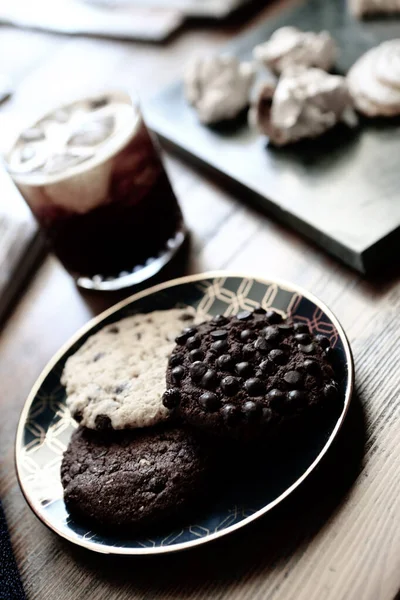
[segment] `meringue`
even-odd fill
[[[323,70],[314,68],[310,69],[294,68],[284,73],[275,87],[269,83],[263,85],[259,91],[257,98],[250,111],[249,118],[251,124],[258,128],[260,132],[268,136],[271,143],[281,146],[296,142],[304,138],[314,138],[320,136],[340,122],[344,122],[350,126],[357,124],[357,118],[354,111],[351,97],[344,77],[328,74]]]
[[[251,88],[255,77],[255,69],[251,63],[243,62],[232,56],[225,55],[217,57],[198,59],[191,63],[185,74],[184,80],[185,94],[188,101],[196,110],[200,121],[205,124],[210,124],[234,118],[245,108],[249,105]]]
[[[304,32],[295,27],[286,26],[279,29],[274,32],[269,41],[255,47],[253,51],[254,58],[263,63],[273,71],[278,74],[282,73],[286,68],[294,66],[315,67],[328,71],[332,68],[337,57],[338,51],[337,45],[329,33],[325,31],[319,33],[309,32]]]
[[[353,97],[356,108],[362,113],[370,117],[383,116],[396,116],[400,114],[400,39],[396,39],[382,43],[367,52],[353,65],[348,74],[347,79],[350,92]]]
[[[351,11],[355,16],[360,17],[365,15],[369,15],[382,13],[391,13],[400,12],[400,0],[349,0],[349,7]]]

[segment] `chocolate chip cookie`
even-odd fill
[[[244,310],[233,317],[216,316],[212,321],[188,329],[176,338],[176,346],[170,358],[167,374],[167,389],[163,398],[164,405],[178,414],[189,424],[221,436],[243,439],[252,439],[268,431],[276,433],[282,426],[317,407],[339,403],[338,387],[333,369],[329,361],[330,341],[324,336],[311,334],[306,324],[285,322],[278,313],[258,308],[252,312]]]
[[[103,530],[116,530],[130,532],[149,527],[162,520],[166,522],[184,514],[188,507],[193,510],[204,496],[210,470],[210,448],[193,433],[184,429],[155,428],[147,431],[107,432],[96,432],[80,427],[74,433],[62,460],[61,473],[65,504],[72,516]]]
[[[90,337],[76,353],[67,360],[62,376],[62,383],[66,386],[67,396],[66,403],[72,415],[81,425],[91,429],[113,429],[117,430],[146,427],[156,425],[168,419],[168,412],[162,404],[162,396],[165,390],[165,372],[170,354],[173,349],[175,336],[194,320],[194,312],[191,308],[156,311],[146,314],[137,314],[105,327]]]

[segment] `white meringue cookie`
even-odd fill
[[[259,91],[257,99],[250,111],[249,118],[251,124],[256,126],[262,133],[268,136],[273,144],[281,146],[296,142],[304,138],[316,138],[335,126],[339,122],[344,122],[350,125],[355,125],[357,120],[344,77],[331,75],[320,69],[310,69],[294,68],[286,71],[281,77],[275,88],[269,83],[263,86]]]
[[[185,93],[187,100],[196,109],[200,121],[206,124],[210,124],[234,118],[245,108],[249,105],[251,88],[255,77],[255,69],[251,63],[241,62],[234,56],[226,56],[198,59],[191,63],[184,76]]]
[[[349,0],[349,6],[352,13],[358,17],[361,17],[365,15],[370,15],[382,13],[391,13],[400,12],[400,0]]]
[[[350,70],[347,77],[349,89],[357,109],[368,116],[395,116],[400,115],[400,39],[395,39],[381,44],[365,53],[353,66]]]
[[[255,47],[253,51],[254,58],[260,61],[276,73],[281,74],[286,68],[294,66],[317,67],[327,71],[331,69],[334,64],[337,57],[338,51],[337,45],[329,33],[325,31],[319,33],[309,32],[304,32],[294,27],[287,26],[279,29],[271,36],[270,40]]]

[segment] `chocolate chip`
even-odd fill
[[[184,321],[193,321],[194,316],[190,313],[183,313],[179,318],[179,320]]]
[[[184,328],[182,333],[186,334],[188,337],[193,336],[198,332],[197,328],[192,327],[190,328]]]
[[[180,381],[181,381],[185,374],[185,371],[183,367],[181,366],[177,366],[172,369],[171,374],[173,381],[176,383]]]
[[[257,420],[260,415],[261,411],[261,407],[256,403],[253,401],[247,401],[243,406],[242,410],[245,417],[247,421],[251,422]]]
[[[188,338],[186,344],[187,348],[190,350],[198,348],[200,346],[201,340],[200,336],[196,335],[195,335]]]
[[[332,367],[328,364],[326,364],[325,367],[325,371],[328,377],[334,378],[335,373]]]
[[[213,322],[219,325],[223,325],[228,323],[228,319],[222,315],[218,314],[214,316],[212,320]]]
[[[179,345],[185,345],[188,338],[187,334],[183,333],[181,333],[175,338],[175,342]]]
[[[177,354],[175,354],[171,356],[169,360],[169,364],[172,368],[173,367],[180,365],[182,362],[182,356]]]
[[[169,409],[172,409],[178,406],[180,402],[180,393],[178,389],[176,388],[170,388],[164,392],[162,399],[162,402],[165,407]]]
[[[242,351],[242,355],[245,360],[251,360],[255,357],[256,353],[256,350],[253,344],[245,344],[243,347]]]
[[[267,311],[263,308],[260,306],[259,306],[253,310],[254,315],[255,314],[259,314],[263,315],[266,314]]]
[[[278,408],[282,406],[285,400],[285,395],[281,390],[277,389],[273,389],[269,391],[267,395],[267,399],[272,407],[274,408],[278,407]]]
[[[190,375],[193,381],[200,381],[203,377],[207,371],[207,367],[204,363],[200,361],[195,361],[190,367]]]
[[[245,329],[240,333],[240,337],[241,341],[246,342],[250,341],[253,337],[254,335],[253,331],[249,329]]]
[[[326,349],[330,347],[330,340],[326,336],[319,334],[315,336],[315,341],[324,349]]]
[[[271,310],[266,313],[266,317],[271,324],[276,324],[282,322],[283,318],[282,317],[279,313],[276,312]]]
[[[204,354],[202,350],[198,349],[194,349],[189,352],[189,357],[191,362],[202,361],[204,358]]]
[[[249,362],[241,362],[236,364],[236,371],[238,375],[244,378],[250,378],[253,373],[253,369]]]
[[[269,360],[265,360],[260,363],[259,367],[263,374],[271,374],[275,372],[276,368],[273,362]]]
[[[309,333],[309,328],[306,324],[302,323],[294,323],[293,328],[296,333]]]
[[[249,320],[252,317],[252,313],[249,311],[240,311],[236,316],[237,319],[243,321]]]
[[[265,392],[265,388],[264,384],[260,379],[256,378],[251,378],[246,381],[244,385],[245,389],[249,395],[249,396],[254,397],[260,396],[264,394]]]
[[[81,411],[77,411],[72,415],[75,420],[79,423],[83,420],[83,413]]]
[[[211,350],[217,354],[220,355],[227,352],[229,348],[229,346],[226,340],[218,340],[211,345]]]
[[[303,333],[299,333],[294,336],[294,337],[296,341],[300,344],[306,345],[310,343],[311,342],[311,338],[309,334]]]
[[[217,360],[217,364],[220,369],[225,371],[229,371],[233,370],[234,366],[233,360],[231,356],[229,354],[226,354],[219,356]]]
[[[327,400],[334,400],[337,398],[338,394],[338,390],[333,381],[332,383],[325,385],[324,390],[324,395]]]
[[[262,412],[261,419],[264,424],[269,424],[273,419],[273,412],[268,408],[266,407],[262,409]]]
[[[292,403],[297,406],[301,406],[305,404],[307,397],[305,392],[300,390],[292,390],[288,393],[287,397],[291,404]]]
[[[291,324],[285,323],[280,323],[282,324],[278,324],[277,326],[281,333],[286,334],[290,333],[293,331],[293,327]]]
[[[200,406],[206,411],[213,412],[217,411],[220,407],[220,401],[218,397],[215,393],[211,392],[205,392],[200,396],[199,401]]]
[[[224,420],[228,425],[232,425],[238,422],[240,418],[240,410],[235,406],[231,404],[226,404],[222,407],[221,412],[222,416]]]
[[[109,333],[115,334],[119,333],[119,329],[118,327],[114,325],[115,326],[111,326],[108,330]]]
[[[101,353],[98,353],[94,356],[93,361],[93,362],[97,362],[100,359],[105,356],[105,353],[103,352],[99,352]]]
[[[217,372],[212,369],[208,369],[204,375],[201,380],[201,386],[205,388],[210,390],[215,388],[218,384],[218,377]]]
[[[221,385],[221,389],[223,390],[224,394],[231,397],[232,396],[236,395],[239,390],[239,384],[238,379],[232,376],[227,376],[222,380]]]
[[[312,343],[311,343],[307,345],[303,345],[299,344],[298,347],[298,349],[305,354],[314,354],[316,349],[314,344]]]
[[[223,340],[227,338],[228,336],[228,332],[225,330],[219,329],[214,331],[211,331],[210,336],[215,340]]]
[[[148,488],[152,493],[159,494],[166,488],[167,482],[163,478],[155,477],[154,477],[149,481]]]
[[[329,361],[331,361],[334,359],[335,355],[335,351],[333,348],[329,347],[324,351],[324,354]]]
[[[255,348],[262,353],[265,353],[269,351],[271,347],[270,345],[264,337],[260,337],[256,340],[255,344]]]
[[[274,349],[269,352],[269,357],[274,363],[279,365],[283,365],[287,363],[288,359],[285,353],[281,350],[277,349]]]
[[[320,365],[319,365],[317,361],[310,359],[306,359],[303,364],[304,369],[309,373],[312,375],[318,375],[321,371]]]
[[[122,383],[124,384],[117,385],[114,390],[114,393],[118,395],[119,395],[127,388],[127,384],[126,383]]]
[[[112,429],[112,425],[111,420],[108,416],[99,414],[101,415],[96,415],[95,421],[95,425],[97,430],[110,430]]]
[[[263,331],[264,336],[268,343],[274,344],[278,342],[280,338],[280,332],[277,326],[267,326]]]
[[[297,387],[301,387],[301,386],[303,382],[303,377],[302,375],[299,371],[293,370],[285,373],[284,378],[284,380],[289,387],[293,388]]]

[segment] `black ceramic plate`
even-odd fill
[[[309,238],[346,263],[364,273],[371,272],[393,261],[393,256],[400,248],[400,171],[398,167],[398,156],[400,152],[400,120],[371,120],[361,119],[359,128],[353,131],[341,126],[317,140],[300,143],[289,148],[275,149],[268,145],[268,140],[249,129],[245,113],[242,119],[225,128],[208,128],[199,123],[195,113],[185,100],[182,83],[178,81],[147,105],[146,116],[148,124],[164,139],[187,156],[213,169],[228,183],[237,190],[244,201],[251,201]],[[346,73],[355,60],[371,47],[386,39],[400,36],[400,20],[388,19],[360,22],[349,14],[346,0],[307,0],[301,6],[274,19],[269,19],[246,35],[238,38],[226,50],[243,59],[251,59],[253,47],[268,39],[277,28],[286,25],[294,25],[305,30],[330,30],[342,50],[336,66],[339,72]]]
[[[16,463],[19,482],[26,499],[35,514],[50,528],[64,538],[88,549],[103,553],[133,555],[162,553],[191,548],[230,533],[265,514],[296,489],[317,465],[330,447],[344,420],[350,401],[353,388],[354,373],[351,351],[343,329],[330,310],[311,294],[289,283],[221,273],[212,273],[178,279],[137,294],[117,305],[93,320],[60,350],[46,367],[35,384],[27,400],[21,416],[16,438]],[[78,525],[68,514],[64,505],[60,474],[60,460],[75,426],[65,403],[65,392],[60,379],[65,362],[85,341],[92,334],[104,326],[135,313],[192,305],[200,317],[218,314],[232,315],[243,309],[251,309],[260,304],[265,308],[272,307],[283,315],[291,315],[297,320],[308,324],[314,333],[319,332],[329,337],[336,357],[342,404],[341,411],[318,431],[295,453],[275,457],[272,464],[268,455],[264,458],[262,471],[243,485],[242,480],[233,481],[226,491],[217,495],[214,504],[196,516],[196,520],[177,529],[163,530],[157,535],[127,538],[106,536]]]

